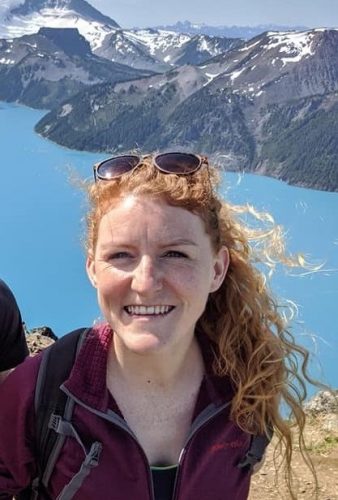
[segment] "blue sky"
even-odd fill
[[[179,20],[216,25],[244,25],[253,26],[261,24],[298,25],[313,27],[338,27],[338,0],[184,0],[88,0],[91,4],[103,13],[108,15],[123,27],[130,27],[137,26],[144,27],[159,24],[171,24]]]

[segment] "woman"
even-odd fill
[[[284,256],[281,236],[277,227],[251,230],[235,216],[245,210],[220,201],[215,190],[215,172],[204,158],[185,153],[167,153],[162,155],[140,157],[131,155],[112,158],[94,166],[95,183],[88,188],[91,207],[88,217],[87,268],[89,278],[96,290],[105,322],[89,331],[63,390],[75,404],[71,424],[64,424],[65,439],[45,490],[38,498],[140,500],[156,499],[201,500],[247,499],[251,469],[241,465],[249,449],[252,436],[271,434],[271,427],[285,446],[286,468],[290,474],[291,438],[289,423],[280,416],[280,400],[287,403],[302,432],[303,416],[300,403],[288,388],[298,380],[302,384],[295,362],[295,353],[304,357],[306,367],[306,351],[295,345],[276,304],[269,293],[263,276],[252,264],[257,261],[271,263],[281,260],[290,265],[297,264]],[[33,400],[40,358],[27,360],[1,387],[0,398],[1,405],[0,428],[7,430],[0,438],[0,492],[15,494],[27,487],[36,475],[37,453],[34,449],[34,419]],[[95,450],[95,467],[88,459],[87,449]],[[252,238],[256,246],[248,245]]]

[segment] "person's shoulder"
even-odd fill
[[[6,291],[6,293],[9,289],[5,282],[1,279],[0,280],[0,294],[2,291]]]
[[[39,369],[41,363],[42,353],[40,353],[33,357],[27,357],[24,361],[11,371],[4,381],[0,386],[0,398],[7,396],[5,395],[11,393],[16,394],[22,398],[23,394],[27,394],[34,392]]]
[[[42,356],[38,355],[27,359],[10,373],[0,386],[0,428],[6,429],[6,435],[2,435],[0,441],[0,455],[3,451],[4,443],[16,442],[24,436],[24,439],[32,441],[34,432],[35,420],[35,411],[34,407],[35,393],[39,368]]]
[[[0,299],[3,301],[9,302],[10,301],[15,301],[14,295],[10,288],[9,287],[4,281],[0,279]]]

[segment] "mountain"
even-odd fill
[[[338,30],[315,29],[307,32],[281,33],[266,33],[251,40],[237,50],[223,54],[204,63],[202,67],[206,73],[213,74],[211,87],[218,88],[231,88],[234,92],[245,96],[260,103],[260,107],[269,103],[280,103],[293,99],[327,93],[338,90],[338,69],[337,65],[338,57],[337,45],[338,41]]]
[[[100,45],[106,34],[120,27],[117,23],[109,17],[102,14],[88,3],[84,0],[25,0],[20,4],[11,8],[7,0],[2,0],[4,3],[1,8],[0,15],[0,37],[8,39],[13,38],[20,37],[24,35],[37,33],[41,27],[64,28],[77,28],[80,33],[89,41],[93,49]]]
[[[157,32],[150,30],[139,32],[130,32],[122,30],[116,30],[106,37],[100,50],[96,50],[94,54],[88,41],[74,28],[40,28],[38,33],[17,38],[0,40],[0,99],[7,101],[17,101],[33,107],[49,109],[73,95],[83,87],[107,81],[115,82],[139,78],[157,72],[164,72],[176,66],[187,62],[195,64],[242,44],[239,40],[220,39],[201,35],[192,37],[166,32]]]
[[[0,99],[8,101],[16,101],[38,108],[51,109],[86,86],[108,81],[114,83],[118,81],[133,79],[160,72],[165,72],[178,65],[199,63],[240,45],[243,41],[198,35],[194,36],[156,30],[121,30],[115,21],[103,15],[83,0],[25,0],[24,2],[11,8],[2,6],[2,29],[8,34],[0,43]]]
[[[193,35],[202,34],[219,37],[236,38],[244,39],[248,40],[265,32],[270,31],[302,31],[310,29],[305,26],[291,26],[268,24],[269,25],[247,26],[212,26],[201,23],[192,23],[188,21],[183,22],[179,21],[173,25],[162,25],[154,27],[152,29],[166,30]]]
[[[161,72],[168,70],[173,66],[187,63],[197,64],[241,44],[242,40],[202,35],[190,35],[169,31],[149,29],[143,30],[122,30],[115,21],[102,14],[83,0],[25,0],[24,3],[12,8],[2,6],[2,17],[0,14],[0,37],[8,39],[38,32],[40,27],[68,28],[77,28],[90,44],[93,52],[97,55],[118,63],[125,64],[135,68]]]
[[[184,64],[197,64],[231,49],[242,45],[242,40],[217,37],[212,37],[205,35],[197,35],[193,36],[174,32],[159,30],[147,29],[149,30],[116,30],[110,34],[104,39],[101,46],[95,49],[95,53],[100,56],[116,62],[122,62],[136,68],[149,69],[157,71],[163,71],[171,69],[171,67]]]
[[[109,84],[99,85],[80,93],[61,107],[51,111],[37,126],[37,131],[57,142],[73,148],[76,142],[76,149],[88,149],[98,151],[103,151],[133,149],[137,144],[154,149],[154,145],[149,146],[153,136],[155,144],[159,137],[158,133],[164,123],[170,116],[173,110],[195,91],[196,87],[201,87],[208,81],[201,70],[193,66],[189,66],[173,70],[163,75],[157,75],[132,82],[125,82],[118,85]],[[70,136],[66,136],[68,128],[72,129]],[[65,114],[64,109],[71,109],[70,113]]]
[[[240,171],[244,170],[272,175],[294,184],[334,191],[338,191],[338,50],[338,30],[317,29],[305,32],[265,33],[251,40],[244,45],[222,54],[198,66],[182,66],[164,74],[130,82],[98,85],[85,90],[44,117],[36,127],[39,133],[61,144],[79,149],[110,151],[123,151],[137,147],[147,150],[164,148],[191,149],[208,154],[225,168]],[[65,106],[72,110],[65,115]],[[93,125],[99,124],[93,133]]]
[[[173,64],[177,65],[190,64],[199,64],[211,58],[229,51],[235,48],[237,48],[243,45],[243,40],[236,38],[230,38],[211,36],[200,34],[194,36],[187,41],[182,46],[175,50],[169,60]]]
[[[11,101],[18,101],[32,107],[49,109],[77,93],[85,87],[104,82],[116,82],[143,77],[151,72],[134,69],[124,65],[108,61],[93,54],[89,44],[79,33],[77,29],[67,28],[41,28],[37,34],[24,36],[10,40],[0,40],[0,100]]]
[[[44,9],[52,9],[59,12],[65,11],[67,13],[75,13],[84,18],[90,21],[95,21],[100,23],[118,27],[117,23],[107,16],[104,15],[84,0],[25,0],[24,2],[11,10],[9,16],[12,18],[16,16],[28,16],[36,13],[36,11],[43,13]]]

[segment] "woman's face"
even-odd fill
[[[226,274],[228,263],[228,251],[224,247],[215,255],[202,221],[200,217],[182,208],[170,206],[161,199],[144,196],[129,196],[123,198],[102,217],[99,226],[97,244],[94,256],[87,259],[87,270],[92,283],[97,289],[99,305],[107,321],[111,326],[115,334],[115,343],[134,352],[142,353],[187,345],[192,341],[196,323],[204,310],[209,293],[215,291],[221,284]]]

